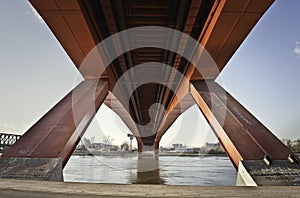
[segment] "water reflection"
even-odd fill
[[[146,184],[144,183],[153,184],[178,185],[200,185],[213,186],[217,185],[224,186],[228,186],[235,185],[236,172],[230,161],[227,157],[208,156],[200,158],[198,157],[183,157],[161,156],[156,160],[149,158],[138,159],[137,155],[131,156],[101,156],[71,156],[69,161],[64,170],[64,181],[69,182],[84,182],[107,183],[129,184],[131,183]]]
[[[157,158],[155,158],[151,156],[143,156],[138,158],[137,167],[137,172],[136,177],[134,181],[132,181],[132,183],[139,184],[164,184],[164,180],[160,178],[159,159]]]

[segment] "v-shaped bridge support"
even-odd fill
[[[12,177],[19,178],[21,177],[45,180],[62,180],[62,169],[66,164],[68,160],[86,129],[97,111],[105,99],[108,92],[108,81],[96,79],[94,80],[86,80],[82,82],[47,113],[34,125],[11,147],[4,152],[0,161],[0,177]]]
[[[194,81],[190,87],[190,91],[198,106],[211,126],[220,142],[224,148],[233,164],[238,171],[237,185],[300,185],[299,175],[300,171],[299,159],[270,131],[236,100],[221,87],[214,82]]]

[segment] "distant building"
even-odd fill
[[[209,152],[225,152],[221,144],[219,142],[217,143],[206,143],[204,147],[204,148],[201,149],[201,151],[206,153]]]
[[[105,144],[103,143],[93,143],[92,145],[91,143],[91,148],[98,149],[104,148],[105,146]]]
[[[181,144],[173,144],[173,152],[181,152],[179,153],[186,152],[195,152],[194,149],[194,148],[184,146]]]
[[[181,144],[173,144],[173,146],[175,149],[178,148],[183,148],[183,145]]]

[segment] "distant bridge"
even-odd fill
[[[10,146],[12,146],[17,140],[21,138],[21,135],[12,134],[0,133],[0,152],[1,154],[4,150]]]

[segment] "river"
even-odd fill
[[[143,183],[158,183],[168,185],[191,185],[214,186],[234,186],[236,181],[236,171],[228,158],[229,157],[216,156],[194,157],[182,157],[160,156],[158,164],[159,169],[145,172],[138,171],[140,168],[139,161],[136,156],[130,157],[89,156],[76,156],[72,155],[64,170],[64,180],[67,182],[81,182],[104,183],[116,183],[120,184]]]

